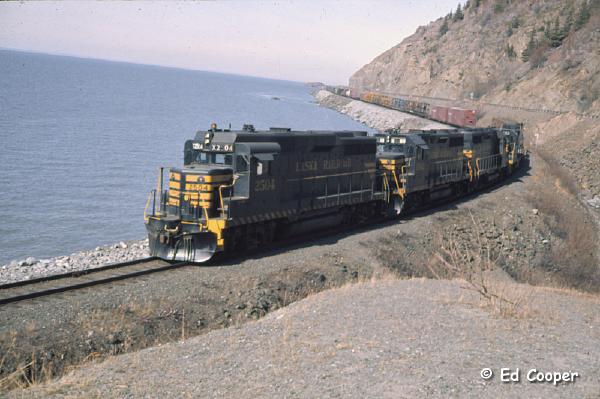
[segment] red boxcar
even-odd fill
[[[453,125],[465,127],[475,127],[476,123],[476,111],[471,109],[453,108],[448,109],[447,120],[448,123]]]
[[[442,122],[447,122],[448,120],[448,111],[449,111],[448,107],[440,106],[435,106],[431,108],[430,115],[431,119],[436,120]]]

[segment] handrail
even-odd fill
[[[470,158],[467,162],[467,164],[469,172],[470,179],[469,180],[471,183],[473,180],[473,169],[471,165],[471,161]]]
[[[238,176],[234,175],[232,179],[232,183],[227,185],[219,185],[218,191],[219,193],[219,201],[221,208],[222,212],[224,209],[224,203],[222,189],[227,188],[233,188],[238,178]],[[229,206],[228,209],[228,213],[227,218],[229,218]],[[230,199],[231,197],[231,192],[230,194]]]
[[[392,171],[393,176],[397,187],[398,192],[401,197],[404,197],[403,193],[401,191],[399,182],[397,176],[395,169],[394,171]]]
[[[382,174],[384,178],[383,181],[385,187],[386,195],[386,202],[388,202],[389,203],[391,198],[390,189],[387,173],[384,173]]]
[[[149,206],[153,195],[153,193],[155,197],[155,190],[151,190],[148,196],[148,197],[145,208],[144,209],[144,221],[148,223],[149,217],[147,213]],[[153,217],[155,213],[153,211]],[[155,198],[153,202],[155,203]]]

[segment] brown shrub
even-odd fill
[[[578,189],[574,180],[558,161],[545,152],[537,151],[547,166],[553,185],[543,185],[538,189],[530,193],[529,199],[533,206],[537,208],[554,235],[560,238],[545,255],[543,261],[543,267],[557,276],[560,283],[567,287],[571,287],[587,291],[600,292],[600,268],[598,264],[597,254],[598,248],[597,244],[598,232],[592,219],[584,208],[577,201]]]

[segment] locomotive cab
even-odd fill
[[[168,177],[168,185],[166,190],[163,186],[165,170],[161,168],[157,190],[152,191],[148,204],[152,203],[152,213],[148,215],[148,205],[146,212],[146,225],[149,235],[150,253],[165,259],[203,262],[211,258],[216,251],[223,245],[222,228],[225,222],[222,216],[225,210],[224,197],[233,186],[233,172],[235,164],[233,136],[222,130],[215,138],[216,126],[210,130],[206,132],[199,132],[194,140],[188,140],[184,147],[184,164],[182,168],[171,168],[165,172]]]
[[[424,150],[413,141],[409,135],[403,134],[397,131],[390,131],[385,134],[380,134],[376,135],[377,143],[377,152],[378,168],[382,173],[383,185],[391,195],[387,200],[393,204],[391,208],[395,214],[400,214],[405,206],[405,198],[407,194],[407,187],[409,180],[414,174],[414,170],[415,162],[414,158],[416,153],[424,155]]]
[[[234,205],[247,201],[251,197],[268,197],[272,199],[276,180],[270,176],[273,163],[281,149],[279,144],[270,142],[236,142],[240,132],[220,131],[214,127],[206,132],[198,132],[195,139],[186,141],[184,149],[184,164],[182,168],[160,169],[158,188],[151,193],[146,210],[146,225],[149,235],[150,254],[166,259],[175,260],[190,260],[196,262],[205,262],[217,252],[223,251],[225,246],[225,232],[231,219],[239,207]],[[164,175],[168,176],[168,186],[164,188]],[[253,133],[250,128],[245,127],[244,132]]]

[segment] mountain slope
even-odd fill
[[[600,109],[600,0],[590,0],[584,9],[581,1],[537,0],[521,1],[499,0],[469,0],[459,15],[446,16],[418,29],[414,34],[365,65],[350,78],[350,87],[458,99],[478,99],[489,102],[533,108],[545,108],[598,114]],[[588,18],[581,11],[587,11]]]

